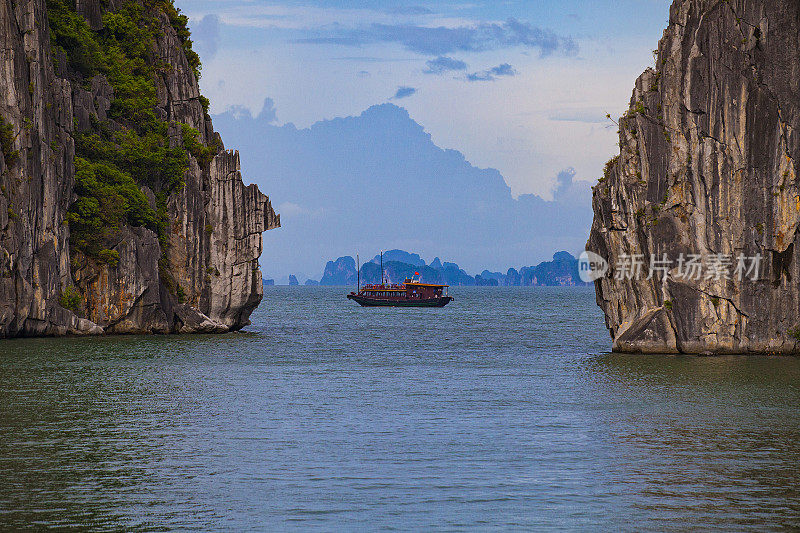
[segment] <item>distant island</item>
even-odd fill
[[[391,283],[400,283],[418,273],[421,281],[431,283],[442,283],[454,286],[570,286],[587,285],[578,276],[578,259],[568,252],[561,251],[554,254],[552,261],[542,262],[535,266],[526,266],[518,269],[510,268],[504,273],[485,270],[473,277],[453,262],[442,262],[438,256],[428,264],[418,254],[396,249],[384,252],[383,257],[384,272]],[[327,286],[343,286],[356,285],[358,277],[355,259],[351,256],[345,256],[326,263],[322,278],[318,281],[310,279],[305,282],[306,286],[322,285]],[[361,284],[380,283],[380,256],[378,255],[361,266]],[[291,276],[292,284],[297,284],[296,276]]]

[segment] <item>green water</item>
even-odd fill
[[[0,528],[45,526],[112,529],[289,530],[710,530],[775,530],[800,528],[800,359],[777,357],[677,357],[613,355],[591,288],[453,288],[454,302],[442,309],[363,309],[343,298],[348,289],[267,287],[265,298],[246,333],[218,336],[129,337],[86,339],[36,339],[0,341]]]

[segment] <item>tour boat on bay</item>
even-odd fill
[[[352,292],[346,297],[366,307],[376,306],[442,307],[454,299],[446,294],[448,285],[420,283],[407,278],[403,284],[392,284],[368,285],[356,292]]]
[[[446,293],[450,285],[423,283],[412,278],[406,278],[403,284],[392,284],[386,283],[383,268],[382,251],[381,254],[381,284],[360,286],[360,263],[357,267],[358,273],[358,290],[348,294],[347,298],[355,301],[365,307],[383,306],[402,307],[443,307],[454,299]],[[414,275],[420,275],[416,271]]]

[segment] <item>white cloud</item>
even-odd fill
[[[290,122],[304,128],[320,120],[358,114],[371,105],[386,101],[402,84],[420,89],[416,97],[402,100],[414,119],[423,124],[438,146],[460,150],[476,166],[498,168],[516,195],[534,193],[549,199],[558,172],[567,167],[575,167],[577,180],[594,180],[600,175],[603,163],[615,152],[616,130],[592,119],[595,114],[618,116],[626,108],[634,80],[651,59],[650,48],[644,45],[622,57],[595,51],[585,59],[543,58],[497,52],[462,55],[478,71],[511,60],[519,75],[500,79],[493,83],[466,83],[462,76],[432,76],[425,73],[425,58],[416,58],[396,45],[378,44],[363,50],[366,56],[402,61],[369,62],[367,58],[336,61],[315,47],[282,43],[247,51],[221,48],[215,57],[204,64],[202,86],[216,114],[234,105],[244,105],[257,115],[266,97],[273,98],[282,124]]]
[[[371,9],[350,9],[266,4],[241,0],[214,2],[189,0],[180,2],[194,24],[210,13],[218,14],[222,23],[219,49],[213,57],[204,58],[202,89],[212,102],[212,112],[218,113],[238,104],[258,115],[266,97],[273,98],[281,122],[306,127],[317,121],[358,114],[371,105],[387,101],[401,85],[419,89],[416,96],[399,101],[432,136],[436,145],[459,150],[476,166],[498,168],[516,195],[534,193],[549,199],[559,170],[574,166],[577,180],[594,180],[601,174],[603,164],[616,150],[616,129],[603,121],[606,111],[617,117],[626,108],[635,77],[652,61],[651,52],[657,37],[577,40],[580,57],[549,56],[543,58],[519,48],[451,54],[454,59],[469,64],[469,72],[483,72],[503,64],[513,64],[516,76],[497,77],[493,83],[466,83],[464,71],[429,75],[431,56],[407,51],[401,43],[376,42],[362,45],[353,52],[340,46],[309,45],[290,41],[310,28],[356,28],[371,24],[461,27],[490,22],[440,14],[412,13],[407,15]],[[289,205],[282,211],[302,216],[301,206]]]
[[[324,209],[320,208],[314,209],[310,209],[292,202],[284,202],[277,206],[276,211],[278,213],[285,219],[303,217],[319,217],[324,215]]]

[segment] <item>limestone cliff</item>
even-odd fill
[[[762,0],[675,0],[670,8],[670,22],[658,46],[655,67],[644,72],[636,82],[628,111],[619,121],[620,155],[609,162],[592,198],[595,216],[587,248],[607,258],[612,268],[596,284],[597,301],[605,313],[615,351],[710,353],[797,353],[800,334],[800,272],[797,241],[800,216],[800,185],[797,178],[800,152],[800,3]],[[641,258],[643,275],[636,279],[625,266],[632,256]],[[694,255],[707,269],[701,273],[687,272],[686,260]],[[647,278],[650,268],[661,265],[669,272]],[[748,271],[758,256],[763,258],[759,269]]]
[[[0,0],[0,141],[0,336],[170,332],[222,332],[242,328],[263,296],[258,260],[262,250],[262,232],[281,225],[268,200],[254,185],[245,186],[240,175],[238,153],[225,150],[207,115],[198,87],[195,71],[186,57],[190,50],[158,3],[132,2],[146,16],[153,41],[146,43],[146,62],[153,68],[154,106],[144,106],[156,125],[164,124],[165,154],[187,154],[178,169],[183,179],[172,189],[157,180],[148,181],[131,171],[144,205],[139,208],[153,223],[139,225],[128,221],[104,235],[104,249],[99,254],[71,245],[68,211],[76,206],[76,139],[91,132],[125,132],[132,128],[114,103],[119,96],[105,74],[82,75],[51,42],[51,23],[46,0]],[[80,0],[72,4],[61,2],[84,18],[91,31],[103,32],[107,13],[126,7],[127,1]],[[193,148],[183,149],[190,140]]]

